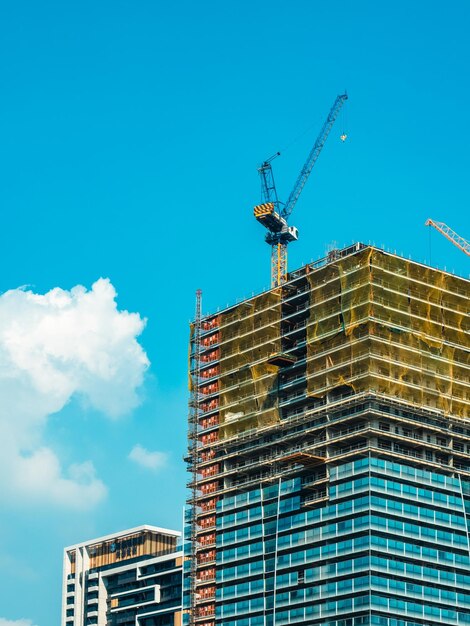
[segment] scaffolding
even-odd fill
[[[189,353],[190,367],[189,387],[190,391],[188,418],[188,455],[186,459],[192,476],[190,496],[188,503],[190,507],[189,514],[190,533],[189,574],[189,626],[194,626],[196,613],[197,573],[197,544],[196,537],[198,532],[196,512],[198,501],[197,483],[198,479],[198,431],[200,419],[200,395],[199,384],[201,365],[200,355],[201,351],[201,321],[202,293],[200,289],[196,291],[196,301],[195,320],[191,327],[190,354]]]
[[[307,328],[307,367],[308,393],[313,396],[323,396],[336,387],[349,386],[356,392],[371,391],[403,399],[414,404],[440,410],[446,414],[464,418],[470,416],[470,377],[469,373],[470,327],[468,312],[468,285],[465,292],[463,279],[382,252],[369,247],[355,255],[341,259],[308,276],[311,290],[310,318]]]
[[[251,300],[246,303],[220,315],[219,421],[221,426],[219,432],[220,437],[224,438],[240,430],[240,423],[244,429],[274,424],[279,421],[279,412],[276,405],[277,391],[276,387],[278,367],[270,362],[272,355],[281,353],[281,289],[275,289]]]

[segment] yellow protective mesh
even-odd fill
[[[277,381],[278,367],[268,363],[269,357],[281,351],[281,290],[272,290],[239,305],[220,315],[220,355],[219,408],[220,438],[227,437],[252,428],[271,425],[279,422],[279,411],[277,405]]]
[[[469,282],[368,247],[358,254],[342,259],[308,275],[311,291],[310,319],[307,328],[307,383],[309,395],[320,397],[335,388],[346,385],[358,392],[369,390],[460,417],[470,417],[470,328],[468,312]]]

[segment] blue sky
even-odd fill
[[[13,387],[2,387],[13,412],[3,419],[26,445],[24,455],[47,449],[56,461],[57,492],[44,491],[44,485],[15,486],[16,459],[0,466],[0,626],[49,626],[59,623],[63,546],[142,523],[180,527],[186,480],[182,457],[185,448],[188,321],[194,312],[194,291],[203,288],[204,311],[212,311],[269,285],[269,249],[251,210],[261,197],[256,165],[279,149],[283,155],[273,163],[279,194],[285,200],[336,95],[346,88],[350,98],[332,133],[291,218],[301,237],[290,249],[290,269],[324,255],[328,244],[346,245],[353,241],[373,242],[421,261],[427,260],[468,277],[468,258],[437,234],[423,227],[426,217],[444,221],[470,239],[468,80],[470,7],[467,2],[389,2],[245,1],[168,3],[130,0],[19,1],[0,3],[0,119],[1,293],[27,286],[33,294],[44,294],[57,287],[77,316],[84,302],[71,289],[81,284],[89,291],[98,279],[107,277],[117,292],[117,310],[112,308],[113,294],[99,288],[83,327],[83,343],[53,362],[56,369],[67,366],[67,388],[58,401],[53,387],[40,387],[45,407],[35,426],[15,418]],[[57,300],[25,298],[16,290],[10,300],[0,295],[0,341],[6,341],[1,325],[20,329],[26,344],[26,371],[30,365],[28,329],[57,307]],[[121,343],[111,334],[101,346],[100,358],[117,360],[123,379],[94,376],[94,351],[76,365],[94,330],[95,315],[104,330],[109,320],[128,332]],[[59,488],[63,478],[93,485],[89,508],[80,508]],[[131,459],[128,455],[137,444],[156,455]],[[33,334],[37,351],[44,348],[43,338]],[[349,137],[343,145],[338,136],[344,128]],[[69,472],[79,466],[81,478]],[[112,411],[118,398],[122,411]]]

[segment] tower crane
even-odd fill
[[[277,194],[271,163],[280,153],[278,152],[261,164],[258,169],[261,180],[261,187],[262,203],[254,207],[254,216],[268,231],[265,238],[266,242],[271,246],[271,287],[281,286],[286,281],[287,269],[287,247],[289,243],[298,239],[298,228],[288,225],[288,220],[319,156],[333,125],[342,107],[348,97],[345,92],[337,97],[299,175],[286,203],[279,202]],[[344,132],[340,137],[343,142],[346,138]]]
[[[442,222],[437,222],[429,218],[425,223],[426,226],[432,226],[445,237],[461,250],[468,256],[470,256],[470,243],[456,233],[448,226]]]

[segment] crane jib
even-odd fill
[[[312,149],[309,154],[305,163],[300,173],[292,191],[281,213],[282,217],[286,219],[290,216],[311,172],[320,153],[343,104],[348,97],[346,93],[337,97],[319,134]]]
[[[432,226],[451,242],[468,256],[470,256],[470,243],[459,235],[443,222],[438,222],[431,219],[428,219],[425,224],[427,226]]]

